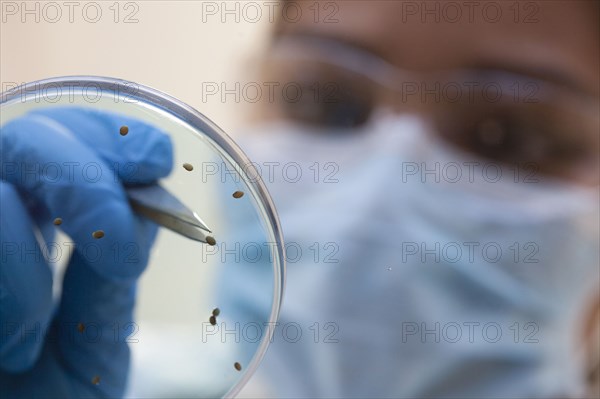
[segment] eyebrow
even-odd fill
[[[488,71],[497,70],[550,83],[557,86],[588,96],[597,97],[593,90],[586,84],[562,69],[548,65],[530,65],[513,62],[508,62],[505,60],[495,60],[493,61],[484,61],[472,63],[466,66],[465,69]]]
[[[308,43],[312,41],[322,40],[328,42],[336,42],[341,45],[354,48],[380,58],[391,63],[382,50],[371,45],[365,40],[360,40],[360,38],[352,38],[343,35],[332,33],[323,34],[323,32],[301,31],[288,32],[284,31],[278,31],[273,37],[273,42],[275,42],[279,39],[289,37],[303,39]]]
[[[530,65],[498,59],[488,60],[484,60],[479,61],[466,64],[462,67],[456,69],[486,72],[496,71],[518,75],[524,77],[542,81],[588,96],[596,98],[598,97],[595,91],[583,82],[562,69],[548,65]],[[290,37],[304,40],[308,43],[319,40],[336,43],[345,47],[357,49],[361,52],[365,52],[386,62],[392,64],[391,60],[386,57],[381,49],[376,48],[365,41],[356,40],[356,38],[352,38],[329,32],[325,35],[321,32],[300,31],[292,32],[279,31],[274,37],[272,44],[281,38]],[[399,69],[404,69],[401,67],[395,67]],[[410,72],[419,72],[413,70]]]

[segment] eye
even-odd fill
[[[488,109],[473,106],[446,112],[444,117],[438,120],[438,129],[441,135],[453,144],[481,157],[507,164],[532,164],[541,172],[560,175],[590,153],[590,148],[586,148],[582,130],[575,121],[562,118],[557,112],[534,107],[517,109],[503,108]]]
[[[591,169],[600,162],[598,126],[600,119],[597,112],[598,97],[551,83],[509,73],[485,68],[465,72],[466,79],[458,74],[446,83],[463,82],[475,85],[473,90],[458,96],[455,100],[446,99],[428,103],[421,109],[434,123],[437,133],[449,143],[480,157],[503,164],[514,170],[530,166],[543,175],[581,181],[583,173],[586,181],[593,181],[598,174]],[[496,87],[498,95],[490,95],[488,87]],[[522,96],[518,96],[519,90],[514,89],[523,87]]]
[[[538,161],[544,156],[545,150],[545,143],[537,138],[535,132],[530,131],[528,127],[506,116],[493,116],[483,119],[474,121],[469,128],[465,131],[467,144],[470,150],[484,157],[496,160],[508,162],[517,162],[526,160],[530,162]]]
[[[334,66],[312,61],[294,62],[271,60],[265,69],[269,79],[277,81],[283,95],[277,97],[277,110],[282,118],[319,128],[348,131],[364,125],[370,117],[374,107],[375,97],[373,85],[360,75]]]
[[[373,108],[373,101],[372,96],[369,92],[338,80],[323,83],[301,84],[302,94],[298,99],[284,99],[281,105],[283,116],[289,119],[306,124],[324,128],[343,129],[351,129],[359,127],[366,123],[370,116]]]
[[[536,163],[542,168],[551,168],[555,164],[573,161],[588,151],[581,145],[581,141],[573,140],[573,133],[568,129],[561,129],[560,124],[556,123],[550,118],[544,120],[535,118],[533,114],[526,119],[506,115],[497,117],[488,118],[476,123],[472,138],[474,150],[482,155],[495,160],[513,163]]]

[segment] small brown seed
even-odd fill
[[[213,316],[215,316],[215,317],[219,315],[220,314],[220,310],[219,308],[215,308],[212,312]]]
[[[242,197],[243,197],[244,193],[243,191],[236,191],[232,194],[233,198],[234,198],[238,199]]]
[[[62,223],[62,219],[58,217],[54,219],[53,224],[57,226],[61,225]]]
[[[211,236],[207,236],[206,238],[206,242],[210,245],[212,246],[216,245],[216,240]]]
[[[238,371],[241,371],[242,367],[240,363],[239,362],[235,362],[234,364],[234,368]]]
[[[188,163],[184,163],[182,167],[188,171],[192,171],[193,169],[193,165],[192,165]]]
[[[129,131],[128,126],[122,126],[120,129],[120,135],[124,136],[127,135]]]
[[[81,333],[83,333],[85,329],[85,325],[83,323],[79,323],[77,327],[77,330]]]
[[[100,377],[96,375],[96,376],[93,377],[91,381],[93,385],[99,385],[100,381]]]
[[[99,239],[103,238],[105,234],[104,231],[100,230],[96,230],[98,231],[94,231],[92,235],[94,239]]]
[[[210,316],[209,320],[210,324],[214,326],[215,324],[216,326],[216,318],[213,314],[213,316]]]

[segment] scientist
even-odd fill
[[[278,208],[286,241],[300,244],[304,255],[290,262],[280,326],[295,324],[302,333],[277,331],[263,363],[247,388],[247,396],[294,397],[492,398],[538,398],[583,397],[588,389],[588,357],[599,332],[585,345],[586,322],[598,307],[599,271],[599,34],[599,2],[461,2],[335,1],[334,23],[304,19],[293,23],[282,19],[276,28],[264,61],[264,81],[295,82],[304,90],[303,96],[281,94],[278,106],[266,107],[262,123],[247,133],[242,145],[254,162],[300,163],[305,178],[298,182],[282,177],[267,186]],[[250,267],[239,279],[241,294],[259,269]],[[240,296],[237,308],[251,309],[252,297]],[[321,168],[320,179],[314,180],[315,164]],[[321,248],[319,259],[314,259],[314,246]]]

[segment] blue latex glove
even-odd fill
[[[132,324],[136,281],[147,264],[149,251],[157,232],[157,225],[132,213],[123,188],[124,183],[149,183],[169,174],[172,167],[172,147],[168,136],[153,127],[120,115],[79,108],[55,108],[29,113],[2,126],[0,146],[0,242],[1,246],[0,281],[0,392],[10,398],[120,397],[124,393],[130,356],[126,338],[134,328]],[[57,216],[63,219],[61,227],[76,246],[64,276],[62,297],[58,305],[52,304],[52,274],[33,233],[38,228],[47,244],[52,241],[56,228],[52,222]],[[129,135],[123,136],[118,133],[122,125],[129,126]],[[106,236],[99,239],[92,237],[92,232],[103,230]],[[61,246],[63,257],[66,248]]]

